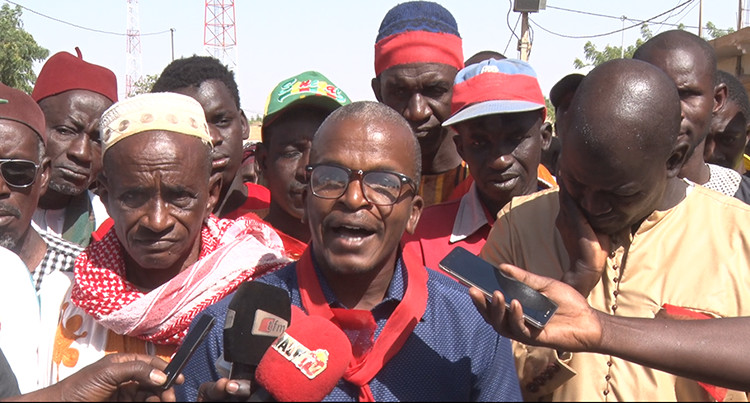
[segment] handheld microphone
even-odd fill
[[[262,358],[255,374],[256,382],[277,401],[287,402],[300,401],[320,401],[332,391],[344,374],[352,358],[351,344],[344,332],[330,321],[318,316],[309,316],[295,313],[291,326],[271,346]]]
[[[232,364],[229,379],[238,379],[253,380],[256,368],[267,349],[279,335],[283,334],[289,324],[291,317],[291,303],[287,291],[267,284],[255,281],[243,282],[236,291],[228,307],[223,335],[224,347],[224,359]]]

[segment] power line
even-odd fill
[[[36,11],[24,6],[9,0],[3,0],[6,2],[14,5],[32,13],[51,20],[81,29],[89,31],[94,32],[111,35],[123,36],[127,36],[127,33],[123,33],[108,31],[100,30],[86,27],[72,23],[56,18],[50,16]],[[142,36],[146,36],[157,35],[166,33],[171,31],[169,29],[158,32],[146,33],[139,34]]]
[[[531,19],[528,20],[544,31],[553,35],[566,38],[577,39],[583,39],[600,37],[609,35],[631,29],[645,24],[651,21],[675,10],[681,7],[683,7],[695,1],[696,0],[688,0],[673,8],[659,14],[646,20],[641,21],[633,25],[620,29],[600,34],[579,36],[575,36],[556,33],[545,28]],[[597,14],[575,10],[563,9],[566,11],[578,12],[584,14],[590,14],[595,15]],[[548,6],[548,8],[552,8],[561,9],[557,7]],[[605,15],[597,15],[601,17]],[[622,17],[617,17],[615,18],[619,19]]]

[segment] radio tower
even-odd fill
[[[238,68],[235,14],[235,4],[234,0],[205,0],[204,37],[204,45],[208,54],[218,59],[236,74]]]
[[[139,17],[138,0],[127,0],[127,46],[126,69],[126,83],[125,93],[126,97],[132,96],[135,89],[134,84],[142,77],[142,60],[141,41]]]

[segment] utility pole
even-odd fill
[[[520,59],[523,61],[528,61],[530,50],[529,30],[528,17],[528,12],[522,12],[521,19],[521,38],[519,46],[520,54]]]
[[[702,38],[702,27],[703,29],[702,22],[702,0],[699,0],[699,11],[698,36]]]
[[[546,9],[546,0],[514,0],[513,11],[521,13],[521,36],[519,40],[518,49],[520,52],[520,59],[523,61],[528,61],[532,45],[530,40],[529,25],[529,12],[537,12],[542,9]]]
[[[737,30],[738,32],[741,28],[742,30],[742,22],[743,4],[743,0],[739,0],[738,11],[738,15]]]
[[[171,44],[171,53],[172,61],[174,61],[174,33],[175,29],[174,28],[170,28]]]

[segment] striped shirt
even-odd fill
[[[465,161],[461,161],[461,163],[455,168],[445,172],[437,174],[422,174],[421,183],[419,193],[425,201],[425,207],[440,203],[449,199],[454,189],[465,179],[469,177],[469,168]]]

